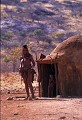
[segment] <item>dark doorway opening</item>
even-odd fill
[[[48,97],[56,97],[56,84],[55,71],[54,64],[50,64],[49,67],[49,73],[48,86]]]
[[[42,65],[42,76],[41,74],[42,78],[41,84],[42,82],[41,86],[42,84],[42,91],[41,89],[42,93],[42,97],[52,97],[50,98],[56,97],[57,93],[57,79],[58,71],[57,64],[46,64]]]

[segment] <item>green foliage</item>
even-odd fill
[[[64,34],[64,32],[62,31],[56,31],[58,32],[53,32],[51,36],[54,38],[57,38]]]
[[[13,0],[13,2],[18,3],[20,1],[18,0]]]
[[[1,36],[1,40],[7,40],[11,39],[14,35],[12,31],[7,31],[9,32],[2,33]]]
[[[12,61],[16,61],[20,58],[22,51],[22,49],[18,47],[19,48],[11,49],[12,50],[8,49],[6,50],[5,53],[2,54],[4,57],[3,61],[6,62]]]
[[[16,61],[20,58],[21,54],[21,48],[14,48],[16,49],[9,50],[8,55],[8,56],[11,60],[12,61]]]
[[[3,62],[7,62],[6,63],[10,62],[10,59],[6,57],[4,57]]]
[[[36,35],[43,35],[43,31],[41,29],[37,29],[35,30],[34,30],[33,34]]]
[[[22,49],[20,48],[15,48],[13,49],[8,49],[4,52],[3,53],[4,57],[3,62],[9,63],[8,62],[12,61],[13,71],[14,73],[16,69],[16,64],[18,60],[18,58],[19,60],[22,53]]]
[[[44,39],[41,41],[51,44],[51,40],[45,39]]]
[[[21,30],[20,34],[22,37],[26,37],[26,33],[22,31]]]

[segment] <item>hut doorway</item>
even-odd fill
[[[57,88],[57,83],[58,69],[57,64],[41,64],[41,96],[44,97],[53,97],[51,98],[56,97],[58,89]]]

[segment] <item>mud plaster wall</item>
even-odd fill
[[[76,60],[74,60],[79,58],[76,57],[75,59],[73,58],[74,59],[70,58],[73,60],[71,60],[64,58],[65,59],[61,61],[63,62],[58,63],[58,83],[60,94],[64,96],[82,96],[82,65],[81,61]]]

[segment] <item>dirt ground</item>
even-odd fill
[[[17,90],[16,89],[17,88],[19,88],[18,80],[16,84],[16,81],[11,84],[9,84],[13,82],[8,82],[4,80],[6,79],[7,81],[7,78],[4,79],[2,75],[1,86],[1,120],[82,120],[82,98],[62,98],[46,99],[41,99],[29,100],[25,100],[22,98],[26,96],[26,95],[23,87],[21,87],[19,91]],[[8,79],[12,77],[12,80],[15,79],[12,74],[12,76],[9,76]],[[38,97],[38,88],[36,91],[36,97]],[[11,89],[11,85],[14,85],[13,90],[9,90]],[[10,100],[6,99],[8,98],[12,98]],[[21,83],[20,84],[21,86]],[[18,84],[18,87],[17,86]],[[15,89],[14,88],[15,86]]]
[[[11,95],[7,94],[9,95],[5,94],[2,94],[1,97],[1,120],[82,120],[82,99],[80,98],[68,98],[70,99],[62,98],[57,98],[53,100],[29,100],[31,101],[25,100],[7,100],[7,97]],[[16,94],[13,94],[13,96],[16,96]]]

